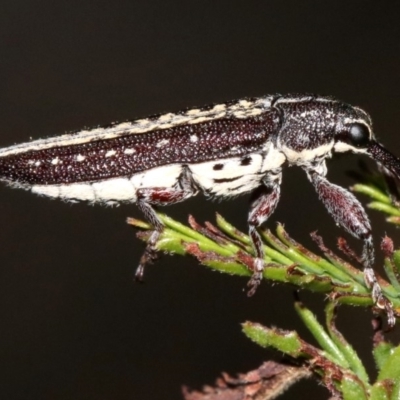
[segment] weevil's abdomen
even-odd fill
[[[161,187],[170,188],[176,185],[182,172],[182,165],[169,165],[161,167],[154,168],[145,172],[135,174],[128,177],[119,177],[89,182],[84,182],[64,184],[42,185],[33,185],[31,188],[32,192],[42,195],[54,198],[60,198],[70,201],[88,201],[92,203],[101,203],[114,204],[122,202],[135,202],[137,199],[137,190],[142,188],[155,187]]]

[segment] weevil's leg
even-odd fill
[[[387,309],[390,324],[394,323],[393,311],[388,301],[384,296],[380,287],[373,269],[374,257],[374,251],[371,226],[367,215],[363,207],[353,194],[341,187],[330,183],[323,175],[326,170],[324,164],[320,164],[319,168],[305,168],[305,169],[310,180],[313,184],[318,194],[320,199],[324,204],[328,211],[333,217],[335,222],[356,238],[363,240],[364,243],[362,255],[362,259],[364,267],[364,275],[366,284],[372,291],[372,297],[377,307]]]
[[[145,250],[141,258],[135,274],[135,279],[141,281],[143,277],[145,265],[154,261],[157,256],[155,246],[164,228],[164,225],[156,213],[153,207],[155,205],[171,205],[182,201],[197,194],[198,189],[192,177],[189,168],[184,165],[181,175],[179,176],[177,184],[173,187],[162,187],[142,188],[137,190],[137,199],[136,203],[138,207],[143,213],[145,218],[154,228],[149,239]]]
[[[254,192],[248,217],[249,233],[256,256],[253,273],[248,285],[250,289],[247,295],[252,296],[255,292],[261,281],[263,272],[265,266],[263,244],[261,237],[257,230],[269,217],[275,209],[278,203],[280,195],[281,174],[281,170],[276,170],[269,173],[263,180],[263,185]]]

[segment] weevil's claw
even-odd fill
[[[262,273],[256,272],[255,271],[246,286],[250,288],[247,293],[248,298],[249,297],[252,297],[255,293],[257,289],[261,282],[262,278]]]
[[[135,276],[134,277],[135,281],[139,282],[143,282],[143,281],[145,266],[151,264],[158,258],[158,254],[154,249],[150,248],[146,248],[146,249],[141,258],[138,266],[135,272]]]
[[[364,278],[367,285],[371,290],[371,296],[373,301],[376,308],[380,310],[384,310],[387,316],[388,325],[390,330],[394,328],[396,321],[395,313],[393,305],[389,299],[383,294],[382,289],[377,280],[374,271],[370,268],[364,268]]]
[[[389,330],[393,329],[396,323],[396,319],[394,310],[393,305],[390,300],[385,297],[381,291],[381,290],[380,286],[376,283],[376,284],[372,290],[372,297],[375,304],[376,308],[380,310],[384,310],[386,314]]]
[[[143,282],[144,270],[144,265],[141,263],[140,263],[135,272],[134,279],[137,282]]]
[[[375,313],[379,314],[383,310],[386,315],[388,327],[385,331],[387,332],[392,330],[395,326],[396,322],[396,314],[392,304],[386,297],[382,296],[375,302],[375,306],[373,308],[375,312]]]

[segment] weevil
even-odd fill
[[[155,246],[164,227],[152,206],[174,204],[201,193],[210,198],[218,197],[227,198],[253,191],[248,219],[249,233],[256,257],[249,286],[252,294],[260,282],[265,265],[262,241],[257,230],[275,210],[279,200],[282,168],[285,164],[301,166],[321,200],[338,225],[363,242],[362,260],[367,284],[377,305],[384,308],[384,298],[373,271],[374,253],[371,227],[367,214],[355,196],[343,188],[326,180],[326,160],[334,153],[351,152],[369,155],[389,173],[400,179],[400,160],[375,140],[369,115],[361,109],[328,97],[309,95],[269,95],[262,97],[245,99],[125,122],[12,146],[0,150],[0,179],[12,186],[29,190],[38,194],[70,201],[87,201],[91,203],[112,204],[124,202],[135,203],[154,228],[135,275],[142,279],[145,264],[155,259]]]

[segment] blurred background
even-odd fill
[[[399,117],[400,97],[400,40],[398,3],[362,0],[325,2],[285,0],[257,1],[85,1],[2,1],[0,23],[0,147],[92,126],[243,97],[279,93],[304,92],[331,95],[366,109],[372,115],[377,136],[391,151],[400,155]],[[213,273],[190,258],[165,256],[146,271],[146,284],[134,284],[132,278],[144,246],[125,222],[127,216],[142,217],[134,205],[109,208],[67,204],[1,186],[0,221],[0,399],[127,399],[156,400],[181,398],[181,385],[199,389],[204,384],[212,384],[222,370],[233,374],[254,369],[266,359],[279,359],[280,354],[260,349],[242,335],[240,323],[249,320],[299,331],[304,337],[309,338],[293,310],[293,288],[264,282],[254,297],[246,298],[246,279]],[[281,203],[267,226],[274,229],[280,220],[293,237],[315,250],[308,233],[317,229],[331,247],[343,232],[335,226],[300,168],[287,168],[284,174]],[[213,220],[216,211],[245,231],[249,198],[214,203],[200,197],[162,210],[183,222],[191,212],[199,222]],[[340,307],[337,325],[365,358],[373,377],[371,312],[360,308]],[[354,183],[345,172],[357,168],[358,158],[350,156],[329,161],[329,179],[346,187]],[[327,391],[312,380],[294,385],[283,399],[329,398]],[[400,245],[400,232],[385,224],[382,216],[370,210],[376,245],[386,232]],[[300,294],[305,303],[322,318],[324,295]],[[399,328],[389,338],[399,340]]]

